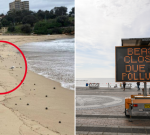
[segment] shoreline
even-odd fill
[[[45,78],[58,83],[60,84],[62,88],[73,91],[75,91],[75,89],[71,89],[63,87],[61,82],[55,80],[51,78],[48,78],[43,75],[40,75],[40,74],[33,71],[29,69],[27,69],[34,73]]]
[[[29,64],[28,62],[28,69],[33,72],[41,76],[44,76],[46,78],[54,81],[60,83],[62,87],[69,90],[73,90],[74,92],[75,88],[76,87],[73,88],[68,85],[73,85],[73,82],[69,82],[71,83],[67,82],[69,83],[58,80],[56,80],[52,78],[47,77],[46,73],[45,75],[41,73],[37,72],[35,72],[37,71],[31,68],[32,64]],[[74,37],[75,36],[71,36],[62,38],[54,39],[49,40],[49,39],[42,41],[38,41],[37,43],[40,42],[51,42],[56,40],[69,39],[73,39]],[[24,46],[27,44],[24,44],[20,46]],[[33,43],[35,43],[37,42],[32,42],[29,44]],[[28,61],[28,60],[26,57],[27,61]],[[23,49],[22,47],[21,49]],[[67,83],[67,87],[66,85]]]
[[[10,131],[5,131],[1,133],[7,132],[8,134],[12,134],[12,130],[14,134],[21,132],[27,134],[40,134],[44,133],[55,134],[74,134],[74,91],[63,88],[60,83],[50,79],[46,78],[45,77],[33,72],[28,69],[28,73],[23,85],[18,89],[10,94],[2,96],[0,101],[1,103],[0,110],[4,110],[3,107],[7,107],[4,109],[8,109],[2,116],[10,118],[6,123],[10,129]],[[0,71],[1,75],[2,73],[2,77],[0,80],[0,91],[3,92],[14,87],[21,79],[24,68],[24,64],[19,54],[15,52],[10,53],[12,48],[4,45],[0,45],[0,49],[3,49],[2,56],[5,59],[1,62]],[[63,35],[49,35],[47,36],[0,36],[1,40],[6,40],[13,43],[18,46],[20,46],[27,43],[44,41],[46,40],[67,38],[69,36]],[[12,63],[17,64],[19,63],[18,67],[21,65],[21,67],[17,68],[12,71],[6,67],[11,67]],[[9,127],[10,125],[14,125],[16,127],[14,131],[14,129]],[[8,51],[11,56],[11,59],[8,55],[7,57]],[[6,129],[3,124],[1,124],[2,128]],[[16,118],[15,122],[10,120]],[[5,81],[4,78],[8,78]],[[4,115],[10,113],[6,116]]]

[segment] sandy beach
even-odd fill
[[[51,80],[32,72],[32,71],[28,70],[26,78],[23,84],[15,91],[9,94],[5,95],[0,95],[0,121],[1,119],[0,128],[1,126],[0,134],[5,135],[61,135],[74,135],[74,91],[63,88],[60,83]],[[0,92],[5,92],[10,90],[14,88],[19,84],[23,77],[25,70],[25,66],[24,61],[20,53],[17,53],[15,48],[8,44],[0,43]],[[3,40],[11,42],[19,47],[20,46],[26,43],[42,41],[48,40],[52,40],[64,38],[70,38],[73,36],[61,35],[48,35],[46,36],[0,36],[0,40]],[[11,66],[15,66],[15,69],[13,70],[10,69]]]

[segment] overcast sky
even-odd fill
[[[55,7],[57,7],[64,6],[68,8],[68,12],[70,11],[73,6],[74,8],[74,0],[28,0],[29,2],[30,10],[34,11],[38,11],[39,9],[44,10],[50,10],[54,8]],[[8,10],[9,12],[9,3],[15,1],[13,0],[0,0],[0,14],[2,13],[6,14],[7,12]],[[21,0],[24,1],[26,0]]]
[[[121,38],[133,38],[150,37],[150,0],[76,0],[76,45],[76,77],[79,78],[115,78],[115,46],[121,46]]]

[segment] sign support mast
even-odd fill
[[[145,81],[144,84],[144,91],[143,95],[146,96],[147,96],[147,85]]]

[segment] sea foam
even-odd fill
[[[62,87],[64,87],[68,89],[74,90],[74,38],[70,38],[72,39],[64,39],[49,41],[40,42],[36,42],[25,44],[19,48],[22,50],[26,57],[28,64],[28,68],[32,71],[47,78],[54,80],[61,83]]]

